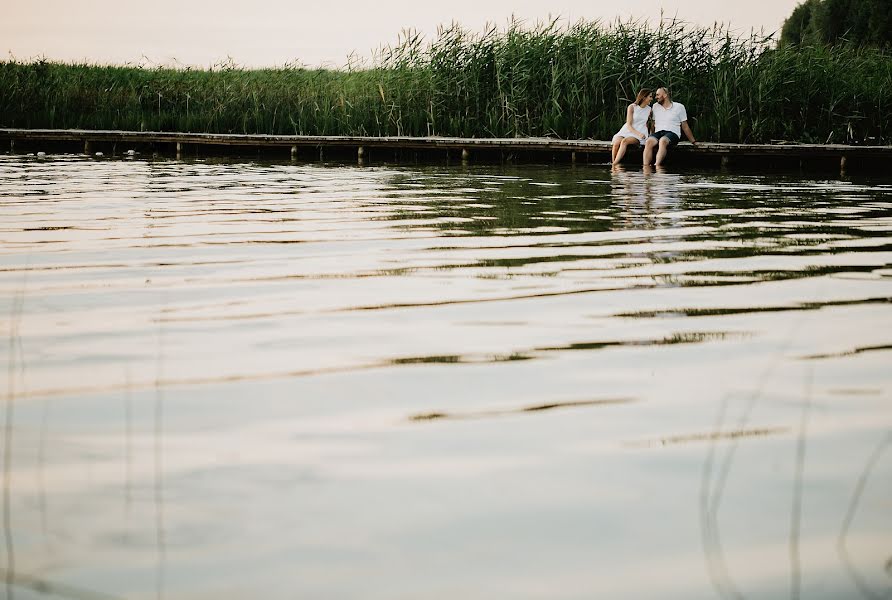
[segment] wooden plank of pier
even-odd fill
[[[384,136],[329,136],[203,133],[59,129],[22,129],[0,128],[0,139],[27,142],[80,142],[88,149],[91,143],[142,144],[164,144],[263,147],[318,147],[357,147],[361,156],[364,149],[375,148],[426,150],[438,149],[471,152],[475,150],[492,150],[509,152],[542,151],[604,154],[610,152],[611,142],[598,140],[574,140],[550,138],[483,138]],[[892,146],[854,146],[838,144],[805,144],[793,143],[771,144],[742,144],[703,142],[694,145],[683,142],[677,147],[676,152],[693,155],[709,155],[727,157],[784,157],[805,159],[819,157],[837,157],[844,160],[854,158],[892,158]]]

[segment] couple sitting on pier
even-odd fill
[[[654,148],[657,148],[655,165],[660,166],[666,157],[669,148],[678,144],[683,130],[690,143],[696,144],[693,134],[687,122],[687,114],[684,105],[678,102],[672,102],[668,88],[660,87],[653,93],[646,88],[640,90],[634,103],[628,106],[626,114],[626,122],[612,140],[612,163],[615,167],[620,163],[629,145],[644,144],[643,157],[643,164],[648,167],[653,161]],[[654,97],[658,103],[651,107]]]

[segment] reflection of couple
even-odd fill
[[[693,145],[697,143],[687,122],[687,114],[684,105],[678,102],[673,102],[667,88],[661,87],[653,94],[646,88],[639,91],[634,103],[629,105],[626,112],[626,122],[617,134],[613,137],[612,150],[612,163],[617,166],[624,156],[628,146],[644,143],[643,163],[646,167],[653,162],[654,147],[657,149],[655,166],[660,166],[665,158],[669,148],[678,145],[682,130]],[[652,108],[651,102],[655,98],[657,102]]]

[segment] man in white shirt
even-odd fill
[[[647,138],[643,153],[643,164],[646,166],[650,165],[653,159],[654,148],[657,148],[656,161],[656,166],[660,166],[665,158],[669,148],[678,144],[683,129],[687,139],[693,144],[697,143],[687,122],[687,114],[684,105],[678,102],[673,102],[667,88],[659,87],[655,94],[656,103],[652,107],[652,118],[654,122],[654,132]]]

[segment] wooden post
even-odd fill
[[[14,153],[15,151],[15,141],[14,139],[10,139],[10,153]]]
[[[577,155],[576,151],[572,151],[571,154],[571,163],[575,165],[577,162]]]
[[[298,149],[297,145],[292,145],[291,148],[291,159],[293,160],[297,159]]]
[[[324,161],[324,157],[323,148],[322,146],[319,146],[319,159],[320,161]]]
[[[840,176],[843,177],[846,175],[847,161],[847,157],[844,155],[840,157]]]
[[[462,163],[465,164],[469,161],[469,152],[466,148],[462,148],[461,159],[462,157]]]
[[[91,154],[91,145],[89,140],[85,140],[84,143],[83,153],[87,155]]]
[[[357,159],[359,164],[361,164],[364,162],[365,150],[363,146],[359,146],[357,149]]]
[[[721,160],[721,167],[722,169],[726,169],[730,166],[731,162],[730,156],[728,155],[722,155]]]
[[[176,157],[178,160],[182,158],[183,150],[183,145],[181,142],[177,142],[176,145]]]

